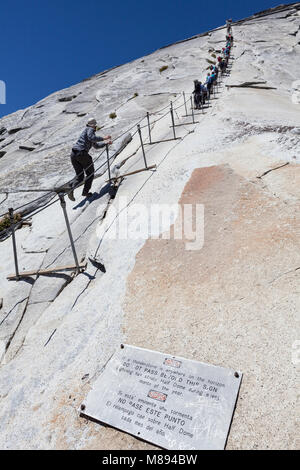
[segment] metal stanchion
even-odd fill
[[[186,101],[185,96],[185,92],[183,92],[184,104],[185,108],[186,116],[188,115]]]
[[[172,125],[173,129],[174,139],[176,139],[175,126],[174,118],[173,109],[173,104],[174,103],[170,102],[170,110]]]
[[[13,247],[14,259],[16,275],[16,280],[18,280],[20,279],[19,272],[17,254],[16,242],[15,235],[15,228],[14,213],[13,208],[10,208],[9,210],[9,214],[11,226],[12,236]]]
[[[109,179],[109,183],[111,183],[111,175],[110,168],[109,153],[109,148],[107,143],[106,145],[106,149],[107,159],[108,171]]]
[[[145,165],[145,168],[148,169],[148,167],[145,154],[144,146],[142,138],[142,134],[141,131],[140,126],[138,123],[137,127],[140,139],[142,151],[143,156]]]
[[[80,271],[80,268],[76,252],[73,238],[66,209],[66,204],[63,193],[59,193],[60,202],[62,207],[66,224],[70,241],[73,254],[76,267],[76,269],[77,275]]]
[[[193,125],[195,123],[194,116],[194,111],[192,97],[191,95],[190,99],[191,103],[191,107],[192,115]]]
[[[149,137],[149,142],[151,145],[152,141],[151,138],[151,134],[150,121],[149,112],[147,112],[148,129]]]

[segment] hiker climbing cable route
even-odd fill
[[[87,123],[86,127],[73,147],[71,155],[71,161],[76,174],[76,176],[71,183],[71,191],[68,192],[68,198],[75,202],[74,190],[84,179],[84,173],[86,176],[85,182],[82,194],[83,197],[90,197],[93,195],[90,191],[94,176],[94,168],[92,158],[88,153],[92,146],[93,148],[99,149],[103,147],[107,144],[111,145],[111,136],[100,137],[95,135],[95,133],[97,126],[97,122],[95,118],[90,118]]]

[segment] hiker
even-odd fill
[[[84,197],[91,197],[93,193],[89,192],[94,178],[94,167],[92,158],[88,153],[92,147],[98,149],[103,147],[107,144],[112,144],[110,135],[103,137],[98,137],[94,134],[97,128],[97,123],[94,118],[90,118],[87,123],[78,140],[72,149],[71,156],[71,162],[76,173],[75,177],[71,182],[71,191],[69,191],[68,196],[70,200],[75,201],[74,190],[84,180],[84,176],[86,177],[82,195]]]
[[[202,106],[204,105],[206,100],[208,97],[208,92],[207,87],[203,84],[201,83],[203,82],[199,82],[200,89],[201,93],[201,100]]]
[[[213,87],[215,85],[217,80],[217,76],[215,72],[212,72],[210,76],[212,84]]]
[[[218,77],[219,70],[218,68],[215,64],[214,66],[211,66],[212,73],[213,72],[216,76],[217,79]]]
[[[227,53],[224,60],[225,64],[226,69],[228,67],[229,57],[229,53]]]
[[[232,19],[228,19],[230,20],[226,20],[227,33],[230,34],[232,29]]]
[[[208,95],[208,99],[210,98],[211,90],[213,83],[213,81],[210,73],[208,73],[205,84],[207,88]]]
[[[205,101],[206,88],[202,85],[202,82],[200,82],[197,80],[195,80],[194,83],[195,88],[193,92],[194,96],[194,103],[195,109],[201,109],[201,104],[203,107],[203,105]]]
[[[218,67],[215,65],[211,65],[210,67],[211,73],[211,77],[212,75],[214,76],[213,79],[214,79],[213,81],[217,78],[218,74]]]
[[[201,100],[201,92],[200,85],[198,80],[194,80],[194,91],[192,92],[194,95],[194,107],[195,109],[199,109],[200,108]]]
[[[200,85],[202,93],[202,105],[204,105],[206,100],[207,98],[208,100],[208,91],[206,86],[200,82]]]
[[[223,61],[222,57],[218,57],[218,69],[222,74],[222,61]]]
[[[226,67],[226,60],[224,59],[223,58],[219,65],[220,67],[220,68],[222,75],[225,71]]]

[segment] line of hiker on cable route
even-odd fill
[[[218,76],[220,72],[222,76],[227,68],[230,55],[231,49],[233,42],[233,38],[231,26],[232,20],[227,20],[226,25],[227,25],[226,46],[222,49],[222,53],[217,59],[217,64],[209,66],[210,72],[208,73],[204,84],[200,81],[194,79],[194,89],[193,93],[194,97],[194,109],[200,109],[204,106],[205,102],[209,100],[214,88],[217,84]]]
[[[90,118],[87,123],[86,127],[82,132],[78,140],[72,149],[71,156],[71,162],[75,171],[76,175],[69,184],[67,193],[70,200],[75,202],[74,190],[85,180],[82,196],[89,198],[94,195],[90,190],[94,177],[94,167],[92,158],[89,154],[89,150],[93,147],[97,149],[101,148],[112,143],[110,135],[103,137],[98,137],[95,133],[97,129],[97,122],[94,118]],[[233,43],[232,28],[232,19],[226,21],[227,32],[226,39],[226,47],[222,49],[222,56],[217,57],[218,64],[210,67],[211,72],[208,73],[205,83],[203,84],[197,80],[194,81],[195,87],[193,92],[194,96],[194,107],[197,109],[204,105],[205,101],[209,99],[214,86],[217,82],[219,71],[223,74],[227,68],[231,47]]]

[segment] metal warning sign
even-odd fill
[[[127,345],[121,346],[108,363],[80,408],[82,414],[143,439],[165,449],[183,450],[224,449],[226,442],[242,377],[240,372],[199,362]]]

